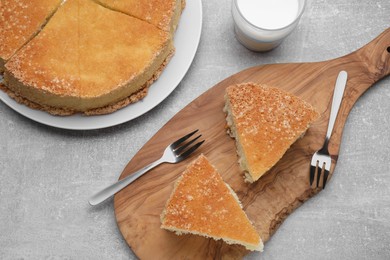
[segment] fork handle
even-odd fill
[[[333,129],[339,110],[344,93],[344,92],[346,85],[348,75],[346,71],[340,71],[337,78],[334,91],[331,108],[329,121],[324,147],[327,149],[328,142],[330,139]]]
[[[166,162],[161,158],[156,161],[146,166],[130,175],[115,183],[109,186],[92,196],[89,200],[89,204],[93,206],[99,204],[115,194],[130,184],[148,171],[164,162]]]

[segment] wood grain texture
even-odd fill
[[[152,137],[127,165],[120,177],[124,177],[145,165],[159,158],[164,148],[174,140],[196,128],[200,129],[206,141],[199,151],[206,155],[222,176],[238,195],[248,216],[254,223],[265,243],[288,215],[305,201],[321,190],[309,187],[309,165],[312,154],[321,147],[326,133],[330,110],[330,104],[337,75],[342,70],[348,71],[348,79],[343,101],[335,126],[329,149],[333,159],[331,178],[337,159],[341,141],[342,131],[350,111],[357,100],[367,89],[382,78],[390,74],[390,27],[366,46],[348,55],[332,60],[313,63],[276,64],[253,67],[238,73],[222,81],[193,101],[177,114],[157,133]],[[245,183],[237,162],[235,143],[225,132],[225,116],[223,112],[225,88],[230,85],[244,82],[263,83],[283,89],[296,95],[310,103],[320,112],[321,116],[307,132],[305,136],[294,144],[274,167],[258,181],[252,184]],[[160,229],[160,215],[171,192],[175,181],[182,173],[187,163],[196,158],[195,156],[178,164],[164,164],[151,171],[117,194],[114,200],[115,213],[118,225],[123,236],[136,255],[142,259],[236,259],[248,253],[242,246],[230,246],[222,242],[191,235],[177,236],[170,232]]]

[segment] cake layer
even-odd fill
[[[0,5],[0,72],[4,71],[4,65],[6,61],[14,55],[16,51],[20,49],[25,44],[34,36],[38,33],[42,26],[46,23],[48,18],[52,15],[62,2],[62,0],[1,0]]]
[[[127,97],[136,92],[146,84],[161,67],[164,61],[172,52],[174,48],[169,32],[163,31],[148,23],[141,20],[106,8],[92,1],[74,0],[67,0],[58,10],[39,34],[19,51],[6,63],[5,80],[8,88],[16,94],[41,105],[81,112],[113,104]]]
[[[230,134],[235,138],[238,155],[241,168],[246,172],[246,180],[250,182],[256,181],[274,165],[278,162],[287,150],[297,139],[303,135],[313,121],[317,119],[319,115],[311,105],[302,100],[298,97],[277,88],[251,83],[243,83],[245,84],[233,85],[227,88],[225,99],[225,109],[227,122],[230,129]]]
[[[97,2],[111,9],[119,11],[140,19],[152,24],[163,30],[168,31],[172,33],[175,31],[181,12],[185,5],[185,1],[179,0],[128,0],[124,1],[102,0],[94,0]]]
[[[217,240],[222,239],[229,244],[237,244],[244,245],[247,249],[261,251],[263,246],[259,235],[247,217],[241,206],[237,196],[234,192],[223,180],[217,171],[209,162],[205,156],[200,155],[196,160],[189,164],[183,174],[176,182],[174,190],[171,195],[161,216],[162,228],[175,232],[178,234],[189,233],[213,238]]]

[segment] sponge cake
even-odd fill
[[[262,251],[263,245],[260,237],[242,209],[239,200],[234,192],[223,180],[215,168],[209,162],[205,156],[201,155],[193,162],[188,165],[181,177],[177,180],[174,190],[171,195],[161,216],[162,223],[161,227],[177,234],[189,233],[222,240],[229,244],[239,244],[244,246],[249,250],[253,250]]]
[[[274,165],[278,162],[286,151],[297,139],[303,135],[313,121],[320,116],[312,106],[303,100],[296,96],[286,92],[278,88],[252,83],[244,83],[230,86],[226,89],[225,102],[225,111],[227,115],[226,119],[231,136],[235,138],[237,151],[240,158],[239,161],[241,167],[245,172],[246,181],[252,182],[256,181]]]
[[[174,51],[170,33],[159,29],[155,26],[141,20],[122,13],[110,10],[92,1],[76,0],[67,0],[57,11],[39,34],[12,57],[6,64],[5,81],[8,88],[18,95],[32,102],[40,105],[44,109],[54,114],[71,114],[77,112],[82,112],[88,114],[100,114],[109,113],[143,97],[146,93],[145,89],[156,79]]]

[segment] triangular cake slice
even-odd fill
[[[200,155],[196,160],[189,164],[183,174],[178,180],[161,216],[161,228],[175,232],[177,234],[189,233],[212,238],[216,240],[221,239],[229,244],[237,244],[245,246],[248,250],[252,250],[262,251],[263,245],[260,237],[243,210],[237,196],[234,192],[223,180],[217,171],[209,162],[205,156]]]
[[[278,88],[250,83],[241,84],[229,86],[226,90],[224,110],[227,114],[226,118],[230,134],[236,141],[237,152],[240,158],[239,161],[241,167],[245,172],[246,181],[253,182],[257,180],[273,166],[278,162],[292,144],[299,138],[303,136],[312,122],[316,120],[319,116],[318,112],[308,103],[296,96],[286,92]]]
[[[0,7],[0,72],[4,71],[4,63],[13,56],[18,49],[19,49],[30,40],[33,36],[37,34],[41,28],[53,14],[62,2],[62,0],[1,0]]]

